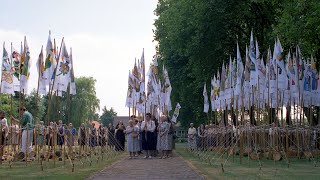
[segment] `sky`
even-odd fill
[[[124,116],[128,115],[128,110],[125,106],[125,102],[126,98],[128,73],[133,67],[135,58],[140,58],[144,47],[146,67],[150,64],[152,57],[155,53],[155,42],[153,42],[153,24],[156,17],[154,13],[157,4],[157,0],[59,0],[52,1],[38,0],[30,0],[26,1],[16,0],[1,0],[1,8],[0,15],[1,19],[0,32],[0,41],[5,42],[6,48],[10,53],[10,42],[16,50],[20,50],[20,43],[26,35],[30,50],[32,63],[29,85],[29,93],[32,89],[37,87],[37,78],[36,61],[42,46],[46,47],[49,29],[58,46],[64,36],[67,48],[72,48],[75,76],[92,76],[97,80],[96,87],[97,96],[100,100],[100,112],[105,105],[108,109],[113,107],[118,114]],[[0,52],[2,55],[2,47]]]

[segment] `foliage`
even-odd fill
[[[104,126],[106,126],[110,123],[114,124],[113,123],[114,117],[118,116],[117,115],[117,114],[111,106],[110,110],[107,109],[105,105],[104,108],[101,110],[103,111],[101,117],[100,115],[100,119]]]
[[[57,121],[61,119],[64,123],[72,122],[76,128],[82,123],[86,122],[90,120],[99,120],[99,115],[97,112],[99,108],[100,102],[96,95],[95,86],[96,80],[91,77],[80,77],[75,79],[76,84],[77,88],[77,94],[73,96],[67,95],[69,94],[63,91],[62,97],[57,96],[54,93],[50,99],[48,95],[42,96],[38,95],[35,89],[28,95],[24,97],[20,92],[16,92],[12,99],[12,111],[11,108],[11,97],[8,95],[0,94],[0,109],[6,112],[7,116],[11,117],[11,111],[15,117],[19,117],[17,110],[20,104],[22,106],[24,105],[33,116],[35,119],[36,123],[41,120],[48,124],[48,121]],[[48,110],[49,103],[50,101],[50,107],[48,112]],[[7,118],[8,120],[11,118]]]
[[[249,42],[251,30],[259,42],[260,50],[265,57],[268,46],[273,46],[276,35],[278,34],[285,50],[299,43],[303,52],[307,55],[314,54],[318,60],[320,56],[319,49],[320,44],[319,37],[320,6],[317,0],[306,1],[304,0],[285,1],[275,0],[182,0],[178,1],[172,0],[159,0],[155,13],[158,17],[155,21],[155,31],[154,29],[155,40],[159,43],[157,50],[160,57],[159,60],[160,68],[163,64],[167,67],[173,89],[172,94],[172,104],[179,102],[182,106],[179,120],[183,118],[182,125],[185,126],[192,122],[199,124],[204,122],[211,118],[211,112],[208,117],[203,112],[203,101],[202,92],[204,83],[210,84],[210,78],[218,72],[223,63],[229,62],[229,56],[236,57],[236,43],[239,43],[242,59],[244,61],[245,51],[245,47]]]
[[[28,111],[32,114],[34,118],[36,123],[38,123],[43,116],[45,111],[45,106],[43,105],[44,100],[40,97],[34,89],[30,94],[30,95],[25,98],[25,105]]]

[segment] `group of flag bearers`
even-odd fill
[[[171,119],[167,117],[172,109],[170,96],[171,94],[172,88],[167,70],[163,65],[161,77],[158,71],[157,55],[154,56],[147,73],[145,71],[145,63],[144,50],[142,53],[141,59],[135,62],[134,66],[132,71],[129,71],[127,96],[126,101],[126,105],[129,109],[129,117],[132,116],[139,117],[139,119],[130,119],[128,129],[138,129],[138,135],[135,131],[128,131],[129,133],[127,138],[130,156],[132,158],[132,150],[136,149],[134,145],[137,139],[140,143],[140,149],[145,154],[145,158],[150,158],[158,154],[154,152],[159,152],[161,158],[165,158],[169,156],[172,149],[174,129],[174,125],[176,122],[179,114],[180,104],[178,103]],[[148,78],[146,85],[146,77]],[[136,124],[132,125],[136,120]],[[131,133],[136,133],[135,136]]]
[[[4,43],[3,46],[3,53],[1,73],[1,94],[7,94],[11,100],[10,123],[7,121],[5,112],[1,112],[0,130],[1,130],[0,139],[1,157],[0,161],[5,160],[12,162],[18,160],[22,160],[26,161],[38,159],[54,159],[54,161],[63,155],[65,156],[64,160],[69,159],[72,164],[74,157],[88,156],[94,154],[102,154],[106,152],[107,147],[113,151],[119,142],[115,138],[113,133],[102,126],[98,127],[83,124],[79,129],[72,127],[72,123],[63,124],[62,122],[55,119],[50,119],[50,105],[48,106],[47,113],[47,122],[41,122],[36,125],[31,113],[25,108],[24,99],[28,89],[28,82],[32,74],[30,52],[26,37],[25,36],[20,52],[15,49],[11,42],[11,50],[9,54]],[[48,95],[49,103],[55,98],[56,102],[60,96],[67,94],[70,102],[70,96],[76,94],[76,89],[73,65],[72,50],[68,51],[63,37],[59,49],[51,38],[51,32],[50,32],[45,50],[46,52],[45,60],[42,46],[36,64],[38,73],[38,80],[37,95]],[[12,107],[12,96],[19,93],[19,107]],[[13,117],[13,110],[17,108],[19,112],[19,117]],[[60,113],[55,110],[51,110],[54,113]],[[77,144],[81,148],[74,148]]]
[[[228,65],[223,64],[221,68],[211,80],[211,93],[210,97],[211,105],[211,111],[215,114],[209,113],[210,104],[206,85],[205,83],[203,92],[204,100],[204,112],[208,114],[208,124],[200,128],[195,133],[195,129],[189,129],[191,133],[188,137],[197,137],[198,142],[197,144],[200,149],[208,149],[220,152],[238,153],[241,157],[246,154],[253,159],[258,159],[263,157],[263,155],[278,159],[292,157],[304,157],[311,158],[320,154],[320,129],[318,125],[319,116],[313,116],[320,113],[314,111],[319,109],[320,103],[319,72],[314,58],[303,58],[299,46],[289,51],[286,57],[283,54],[283,50],[279,38],[275,40],[273,55],[269,47],[267,51],[266,64],[259,50],[258,42],[254,41],[253,34],[251,32],[250,46],[246,48],[245,60],[244,65],[241,57],[239,45],[237,43],[237,55],[236,59],[232,60],[231,55]]]

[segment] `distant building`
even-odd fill
[[[175,126],[175,135],[179,138],[186,138],[187,137],[187,133],[185,128],[182,127],[180,122],[178,122]]]
[[[116,116],[114,119],[113,124],[115,127],[118,123],[118,122],[122,121],[125,127],[128,126],[129,117],[127,116]]]

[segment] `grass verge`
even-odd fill
[[[72,172],[72,165],[69,160],[65,160],[65,165],[63,161],[56,161],[54,166],[53,160],[47,161],[43,161],[43,172],[40,162],[36,161],[30,162],[27,166],[25,162],[15,162],[11,164],[11,168],[8,162],[3,163],[0,167],[0,179],[21,179],[25,180],[30,179],[39,179],[39,180],[43,179],[48,180],[55,179],[66,179],[71,180],[76,179],[74,180],[84,179],[88,177],[110,165],[125,156],[125,153],[111,153],[102,157],[101,155],[97,156],[93,156],[85,158],[84,156],[81,160],[77,159],[74,162],[74,172]]]
[[[304,159],[289,159],[289,163],[285,160],[275,162],[275,161],[265,159],[258,161],[249,160],[248,157],[243,157],[241,165],[239,156],[231,156],[218,154],[211,152],[203,152],[199,154],[190,152],[185,149],[185,144],[177,144],[176,149],[176,153],[193,166],[203,176],[207,179],[275,179],[285,179],[296,180],[320,179],[320,162],[316,159],[311,161]]]

